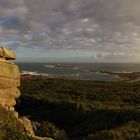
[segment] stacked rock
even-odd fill
[[[15,111],[14,106],[16,104],[16,100],[20,95],[20,90],[19,92],[18,88],[20,85],[20,73],[18,67],[18,66],[8,60],[14,60],[16,59],[16,55],[12,52],[6,48],[0,47],[0,106],[4,108],[9,111],[12,111],[19,122],[20,121],[22,123],[25,129],[25,133],[26,133],[30,136],[36,139],[37,140],[53,140],[53,139],[45,137],[44,138],[36,136],[34,133],[33,128],[33,126],[30,120],[25,117],[20,117],[18,116],[18,112]]]
[[[13,111],[14,115],[18,118],[18,113],[14,110],[14,106],[16,103],[15,99],[19,97],[20,96],[20,92],[17,87],[20,86],[20,73],[18,67],[18,66],[8,60],[16,59],[16,57],[14,53],[5,48],[1,47],[0,50],[0,106],[1,106],[7,110],[12,111]]]

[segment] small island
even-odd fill
[[[72,69],[77,68],[75,66],[66,64],[67,65],[61,64],[57,64],[53,66],[56,68],[63,68]]]

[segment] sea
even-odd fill
[[[127,73],[136,72],[140,72],[140,64],[130,63],[17,63],[19,66],[22,75],[23,74],[38,75],[42,75],[50,77],[59,78],[68,78],[85,80],[104,81],[118,81],[125,80],[120,77],[116,75],[106,74],[108,73],[102,71],[113,72],[120,72]]]

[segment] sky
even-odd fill
[[[129,62],[140,63],[140,0],[0,0],[0,41],[1,45],[6,45],[10,49],[14,51],[17,55],[17,61],[22,62]]]

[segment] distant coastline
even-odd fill
[[[97,63],[87,63],[89,64],[81,63],[51,63],[53,64],[47,63],[21,63],[17,65],[19,65],[20,69],[22,75],[40,75],[54,78],[77,79],[85,80],[100,81],[122,81],[126,80],[128,81],[135,80],[139,80],[140,74],[140,64],[113,64],[107,63],[109,64]]]
[[[100,73],[104,73],[114,75],[120,76],[118,77],[123,78],[129,81],[140,81],[140,72],[114,72],[104,71],[100,71]]]
[[[116,72],[102,71],[96,71],[96,73],[100,73],[112,75],[117,76],[123,79],[123,81],[140,81],[140,72]],[[41,76],[51,78],[58,78],[71,79],[84,80],[79,78],[72,76],[74,77],[62,76],[60,77],[50,76],[47,74],[34,72],[28,71],[24,71],[20,73],[22,74],[20,75],[31,76]]]

